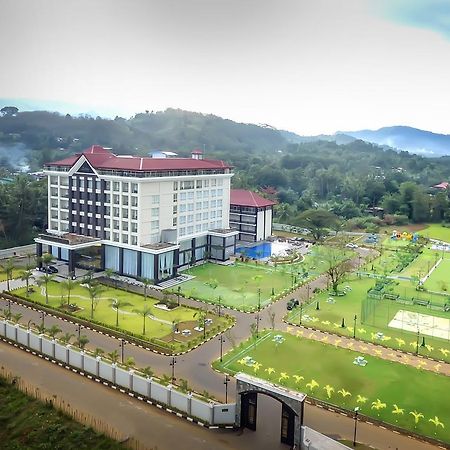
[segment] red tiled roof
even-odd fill
[[[275,205],[276,203],[261,196],[253,192],[247,190],[239,189],[231,189],[230,202],[231,205],[245,206],[256,207],[263,207]]]
[[[159,158],[128,156],[117,156],[101,146],[95,145],[79,154],[54,162],[47,164],[50,166],[72,166],[83,154],[89,162],[94,168],[99,169],[125,170],[136,171],[159,171],[182,170],[231,168],[231,166],[219,160],[184,158]]]
[[[436,185],[432,186],[433,188],[442,189],[447,189],[449,187],[449,183],[447,182],[442,182]]]

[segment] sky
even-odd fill
[[[0,0],[0,98],[28,99],[40,101],[43,106],[55,102],[79,105],[82,110],[127,117],[145,110],[162,110],[170,107],[214,114],[240,122],[261,123],[307,135],[364,129],[376,129],[383,126],[406,125],[450,135],[450,0]]]

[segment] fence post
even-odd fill
[[[28,349],[30,346],[30,336],[31,332],[28,328],[27,333],[27,338],[26,340]]]
[[[96,370],[95,368],[96,372],[95,373],[96,377],[99,377],[100,368],[100,364],[101,358],[102,357],[98,356],[96,358]]]
[[[112,371],[112,382],[115,386],[116,382],[116,363],[112,363],[111,365]]]
[[[84,363],[85,357],[84,359],[85,354],[83,350],[81,352],[80,350],[81,362],[81,369],[84,373]]]
[[[166,387],[167,393],[166,403],[170,408],[171,404],[171,395],[173,386],[170,384]]]
[[[133,391],[134,389],[134,371],[135,370],[131,369],[129,371],[129,387],[130,391]]]
[[[152,377],[147,377],[147,396],[150,400],[152,397]]]
[[[69,344],[66,345],[65,356],[65,364],[69,364],[69,356],[71,345]]]
[[[192,406],[192,393],[189,393],[187,396],[187,415],[190,416],[191,416]]]
[[[17,323],[14,328],[15,328],[14,336],[15,342],[18,342],[18,329],[20,325]]]
[[[43,334],[39,334],[38,336],[39,344],[39,352],[42,353],[42,346]]]

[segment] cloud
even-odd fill
[[[450,0],[383,0],[381,4],[383,15],[391,20],[410,26],[431,30],[440,34],[450,40]]]

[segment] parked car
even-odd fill
[[[54,266],[50,265],[46,267],[42,266],[39,269],[39,271],[48,273],[49,274],[53,274],[58,273],[58,269]]]
[[[299,300],[295,298],[291,298],[287,303],[287,310],[291,310],[295,308],[295,307],[299,305]]]
[[[347,246],[345,247],[350,248],[354,248],[352,249],[358,248],[358,245],[353,243],[349,243],[345,245]]]

